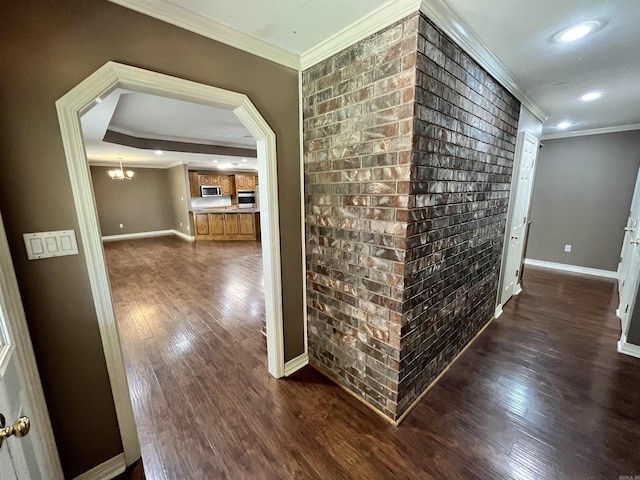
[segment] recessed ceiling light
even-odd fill
[[[598,99],[602,96],[602,92],[589,92],[580,97],[581,102],[582,101],[592,101]]]
[[[557,125],[557,128],[561,129],[565,129],[569,128],[572,124],[571,123],[567,121],[563,121]]]
[[[594,21],[590,21],[579,24],[564,30],[558,33],[555,37],[558,40],[564,42],[572,42],[584,37],[596,29],[600,25],[599,22]]]
[[[162,155],[163,153],[164,152],[160,150],[156,150],[155,153],[157,155]]]
[[[218,163],[218,160],[213,160],[213,163]]]
[[[247,159],[242,159],[242,162],[245,163],[247,162]]]
[[[97,99],[96,97],[95,103],[97,103],[98,104],[102,102],[102,100],[99,96]]]

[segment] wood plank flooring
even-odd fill
[[[274,380],[266,372],[266,345],[260,330],[264,313],[260,245],[254,242],[201,242],[195,245],[172,237],[105,243],[108,264],[147,479],[396,479],[444,479],[461,478],[550,479],[609,478],[640,473],[640,360],[616,353],[619,323],[614,314],[617,297],[614,281],[526,267],[523,292],[506,306],[501,319],[493,322],[399,427],[393,427],[310,367],[285,380]]]

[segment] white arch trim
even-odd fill
[[[112,300],[89,168],[84,147],[80,117],[93,106],[96,99],[119,87],[126,89],[232,110],[257,141],[258,169],[261,186],[260,193],[262,242],[267,340],[268,372],[277,379],[285,374],[282,305],[282,295],[276,150],[275,134],[246,95],[114,62],[108,62],[102,67],[58,100],[56,105],[79,225],[81,241],[84,251],[113,396],[127,465],[141,457]]]

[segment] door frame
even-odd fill
[[[514,164],[512,172],[512,182],[503,242],[503,250],[496,302],[496,306],[494,318],[498,318],[503,312],[503,306],[505,302],[502,297],[509,252],[509,243],[515,210],[515,205],[520,188],[520,183],[519,181],[523,158],[525,141],[528,137],[538,147],[535,153],[533,172],[531,185],[531,189],[527,203],[527,221],[530,221],[530,211],[540,146],[540,140],[537,136],[526,130],[520,130],[517,137]],[[522,289],[520,282],[518,281],[514,288],[514,297],[521,293]],[[528,233],[528,229],[526,227],[522,241],[524,246],[526,246]],[[524,247],[520,260],[521,266],[526,253]]]
[[[121,88],[231,110],[257,141],[258,172],[263,186],[260,190],[262,245],[267,343],[268,371],[275,379],[285,375],[279,218],[277,174],[276,139],[274,132],[246,95],[223,89],[110,61],[71,90],[56,102],[56,106],[79,225],[94,302],[126,460],[128,465],[140,458],[140,451],[113,304],[90,172],[85,150],[80,119],[99,99],[117,88]]]
[[[32,420],[31,435],[36,435],[37,440],[33,444],[41,472],[53,480],[63,480],[63,474],[43,390],[23,307],[6,235],[0,213],[0,306],[7,325],[7,332],[0,328],[0,377],[2,377],[7,360],[18,352],[16,360],[23,376],[22,380],[31,410],[29,414]],[[15,419],[7,418],[8,423]]]

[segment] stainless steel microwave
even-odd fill
[[[222,196],[221,186],[217,186],[203,185],[200,187],[201,191],[201,196],[203,197],[207,197]]]

